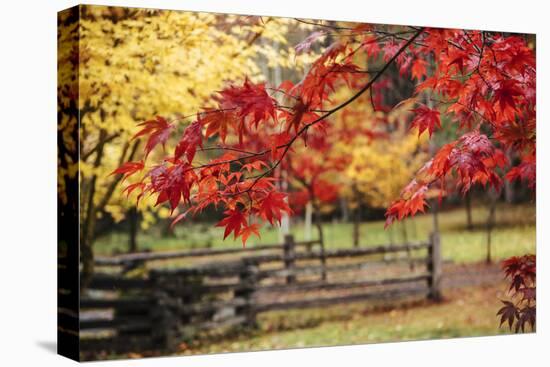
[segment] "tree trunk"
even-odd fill
[[[360,194],[355,184],[353,184],[352,187],[353,194],[356,205],[354,212],[353,238],[353,245],[355,248],[359,247],[360,235],[361,212]]]
[[[348,203],[346,198],[342,196],[339,201],[340,202],[341,214],[341,222],[346,223],[349,221],[349,216]]]
[[[286,235],[290,234],[290,219],[289,214],[283,211],[279,228],[279,242],[283,242]],[[287,170],[279,167],[278,172],[281,179],[279,183],[280,190],[283,192],[288,192]],[[288,197],[284,199],[288,204]]]
[[[438,201],[434,199],[432,202],[433,206],[432,204],[433,209],[432,212],[433,232],[439,234],[439,220],[438,215],[439,207]]]
[[[94,267],[93,244],[95,236],[95,226],[97,213],[102,211],[109,201],[116,188],[122,176],[120,175],[112,181],[105,194],[96,207],[95,202],[97,176],[93,175],[88,181],[83,180],[81,187],[86,187],[87,189],[81,191],[80,196],[81,201],[86,203],[85,209],[82,213],[82,217],[80,231],[80,245],[81,249],[80,254],[82,265],[82,269],[80,287],[82,291],[87,287],[93,275]],[[100,167],[102,161],[104,146],[107,141],[107,133],[101,129],[99,142],[95,152],[96,156],[93,164],[95,168]],[[135,141],[127,160],[131,160],[139,145],[139,141]],[[119,166],[124,162],[129,145],[128,143],[124,148],[119,160]]]
[[[137,236],[139,224],[139,215],[136,208],[132,207],[133,208],[129,209],[127,214],[129,227],[129,235],[128,252],[130,253],[137,252],[138,250]]]
[[[320,243],[321,261],[322,271],[322,279],[324,282],[327,278],[326,271],[326,266],[325,247],[323,231],[321,220],[321,214],[319,205],[313,201],[313,206],[315,214],[315,225],[317,229]]]
[[[404,218],[401,222],[401,229],[403,240],[404,243],[408,243],[408,233],[406,223],[406,218]]]
[[[509,203],[513,203],[515,199],[514,184],[514,183],[508,180],[504,180],[504,197],[506,202]],[[509,147],[506,152],[506,156],[507,156],[509,162],[512,162],[513,157],[512,155],[512,151]]]
[[[315,214],[315,223],[316,229],[317,227],[319,241],[320,241],[322,245],[324,242],[324,237],[321,220],[321,215],[319,206],[315,204],[313,204],[313,206]]]
[[[168,218],[164,220],[163,221],[161,228],[161,236],[164,238],[174,238],[176,237],[174,229],[171,228],[171,224],[173,220],[173,218]]]
[[[472,213],[471,204],[471,194],[472,193],[468,192],[465,197],[465,205],[467,221],[467,230],[472,231],[473,229]]]
[[[491,191],[489,194],[490,198],[490,202],[489,211],[487,219],[487,238],[486,259],[486,263],[488,264],[492,263],[492,230],[494,226],[495,222],[496,206],[498,197],[497,194]]]
[[[304,237],[306,241],[307,241],[311,240],[312,236],[312,220],[313,210],[311,201],[307,201],[309,202],[306,205],[305,212]]]
[[[358,204],[354,211],[353,233],[353,245],[355,248],[359,247],[360,233],[360,228],[361,218],[360,207]]]
[[[94,269],[94,258],[92,249],[94,237],[97,209],[94,202],[97,177],[95,174],[89,180],[87,185],[88,189],[85,197],[86,207],[84,219],[81,223],[80,241],[81,251],[82,270],[80,287],[82,291],[87,288],[92,277]],[[96,168],[100,167],[102,161],[104,144],[107,135],[105,130],[101,130],[96,156],[94,163],[94,167]]]
[[[92,276],[94,272],[94,256],[92,246],[93,242],[92,242],[87,239],[82,238],[80,242],[80,254],[82,266],[82,270],[80,280],[80,286],[81,292],[87,288],[90,283]]]
[[[390,245],[394,245],[395,244],[394,239],[393,226],[390,226],[386,231],[388,234],[389,241]]]

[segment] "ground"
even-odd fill
[[[499,328],[496,312],[501,306],[500,300],[505,298],[506,285],[501,281],[501,274],[497,265],[472,264],[468,265],[447,265],[445,269],[444,288],[444,300],[438,303],[425,300],[415,301],[387,306],[364,303],[301,311],[270,312],[259,317],[259,329],[253,332],[216,339],[195,340],[191,342],[181,344],[179,354],[197,354],[321,346],[358,344],[443,338],[496,335],[511,333],[506,327]]]

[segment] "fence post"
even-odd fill
[[[324,241],[325,240],[321,239],[319,244],[320,246],[320,252],[321,272],[321,279],[323,282],[327,280],[327,268],[326,263],[325,246]]]
[[[144,266],[145,262],[142,260],[131,260],[129,261],[124,261],[122,267],[121,272],[122,274],[126,274],[140,267],[140,266]]]
[[[246,259],[243,259],[244,266],[239,276],[239,282],[240,286],[238,291],[235,292],[235,297],[243,298],[245,301],[245,305],[236,308],[236,313],[244,315],[245,317],[244,325],[247,327],[254,328],[257,326],[256,313],[254,302],[254,296],[258,280],[258,266],[257,264]]]
[[[170,298],[163,288],[160,278],[154,270],[149,273],[150,280],[152,285],[152,294],[154,302],[154,306],[151,312],[152,327],[151,334],[154,343],[159,345],[161,349],[170,350],[174,349],[176,341],[175,331],[177,327],[177,321],[170,309]]]
[[[295,244],[293,236],[287,233],[284,238],[284,259],[285,269],[288,271],[293,271],[294,267],[295,257]],[[286,283],[291,284],[295,282],[296,278],[294,274],[291,274],[286,277]]]
[[[428,298],[435,301],[439,301],[442,299],[441,290],[441,275],[442,271],[441,252],[439,232],[433,232],[430,236],[430,243],[428,249],[428,261],[427,266],[430,276],[428,280],[429,291]]]

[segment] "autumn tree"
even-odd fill
[[[335,155],[331,149],[332,145],[323,129],[318,129],[309,133],[307,147],[299,147],[297,151],[293,152],[292,159],[287,160],[287,169],[289,173],[289,179],[293,185],[294,189],[290,196],[294,198],[291,202],[300,209],[310,204],[312,206],[315,226],[317,229],[318,237],[322,245],[324,245],[324,238],[321,218],[323,205],[334,202],[338,196],[338,191],[337,181],[334,176],[338,173],[342,171],[346,162],[346,157],[339,156]]]
[[[142,160],[125,163],[117,170],[126,177],[137,177],[128,187],[140,196],[153,195],[158,205],[166,203],[173,213],[180,204],[186,209],[175,218],[176,222],[211,205],[225,209],[225,218],[218,224],[225,228],[224,238],[231,234],[244,240],[257,230],[257,223],[252,224],[249,218],[254,217],[272,224],[280,220],[282,213],[290,211],[283,193],[276,188],[273,174],[296,144],[308,144],[308,133],[329,120],[368,92],[373,101],[381,97],[375,93],[375,85],[387,85],[389,70],[396,70],[402,78],[414,82],[414,90],[400,99],[414,104],[409,127],[431,138],[442,128],[442,121],[457,126],[455,139],[438,149],[401,191],[399,198],[388,206],[385,225],[426,210],[429,191],[436,190],[442,194],[455,189],[465,195],[475,184],[500,190],[504,180],[525,180],[531,188],[535,188],[536,121],[536,69],[534,52],[528,36],[492,32],[362,24],[330,24],[297,20],[315,26],[316,30],[297,47],[304,52],[329,34],[332,42],[313,63],[299,82],[286,81],[273,86],[248,80],[233,81],[212,96],[213,105],[197,112],[192,122],[188,123],[175,150],[162,159],[144,160],[160,141],[154,137],[172,135],[176,123],[159,116],[142,123],[141,135],[148,140]],[[345,101],[335,103],[331,98],[334,90],[345,85],[353,91]],[[204,162],[195,154],[202,149],[216,149],[219,155]],[[511,166],[503,150],[511,150],[518,156],[519,164]],[[219,144],[213,147],[205,145],[209,137],[217,137]],[[373,62],[357,64],[358,55]],[[256,134],[265,134],[269,139],[255,139]],[[228,136],[235,136],[235,143],[227,144]],[[276,96],[280,94],[286,96],[284,104]]]

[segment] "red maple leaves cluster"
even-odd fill
[[[245,79],[243,83],[232,83],[212,96],[214,106],[199,111],[180,136],[172,153],[149,165],[145,162],[158,145],[164,145],[176,134],[182,118],[170,121],[160,117],[141,123],[135,138],[146,139],[143,160],[125,163],[114,172],[127,178],[140,172],[140,179],[125,188],[129,195],[136,190],[138,199],[147,194],[156,196],[158,205],[166,202],[173,211],[179,211],[174,223],[211,205],[224,210],[224,218],[217,224],[225,228],[224,236],[242,237],[244,243],[251,234],[257,235],[261,221],[276,223],[290,210],[286,193],[280,188],[281,168],[292,171],[299,180],[316,180],[317,196],[330,201],[334,191],[320,180],[321,167],[311,167],[311,160],[295,155],[291,165],[287,160],[298,140],[313,146],[327,133],[328,117],[346,107],[368,90],[374,108],[385,108],[383,93],[392,83],[384,74],[394,65],[402,77],[408,77],[417,84],[412,99],[417,103],[410,126],[431,136],[445,124],[456,124],[463,133],[454,141],[444,146],[424,165],[387,212],[387,224],[425,210],[427,194],[435,189],[442,195],[452,185],[466,193],[474,184],[490,185],[499,189],[503,179],[522,179],[535,186],[535,107],[536,69],[534,53],[522,37],[489,32],[405,27],[391,28],[363,24],[356,26],[335,28],[335,38],[299,82],[285,81],[278,86],[270,86]],[[356,92],[349,99],[336,106],[331,99],[332,93],[342,85]],[[298,52],[305,52],[329,31],[316,31],[296,48]],[[503,152],[512,149],[519,163],[513,168]],[[360,68],[366,58],[367,65],[383,63],[376,71]]]
[[[420,170],[411,183],[405,187],[399,199],[392,203],[387,212],[387,225],[406,216],[425,210],[428,187],[438,186],[437,190],[442,195],[448,186],[447,181],[452,181],[464,194],[475,184],[490,185],[498,190],[502,184],[502,178],[509,180],[521,179],[526,181],[534,189],[536,177],[535,161],[536,151],[535,117],[536,113],[536,69],[534,53],[520,36],[508,36],[478,31],[448,30],[429,30],[421,41],[426,47],[416,47],[415,58],[434,59],[431,72],[421,67],[414,72],[420,78],[426,78],[416,86],[415,96],[420,106],[412,111],[414,116],[410,126],[418,128],[419,134],[426,130],[430,136],[443,125],[440,117],[444,116],[448,124],[456,123],[464,135],[459,135],[457,140],[444,146]],[[509,150],[518,156],[519,164],[511,168],[504,150]]]
[[[351,87],[364,79],[364,75],[353,75],[359,68],[352,63],[353,52],[347,43],[336,43],[325,51],[299,83],[287,81],[276,87],[267,87],[262,83],[254,83],[247,79],[241,84],[231,84],[214,95],[212,100],[217,104],[217,108],[207,108],[197,113],[196,119],[185,128],[172,153],[149,167],[144,161],[159,144],[164,147],[168,139],[176,134],[178,119],[171,122],[160,116],[139,124],[140,129],[133,138],[146,138],[143,160],[126,163],[113,172],[127,178],[141,172],[141,179],[125,187],[127,193],[137,192],[137,200],[146,195],[156,195],[156,205],[167,203],[173,212],[177,209],[181,212],[174,218],[173,225],[190,214],[196,214],[211,205],[224,208],[224,217],[217,225],[225,228],[224,238],[231,234],[236,238],[241,237],[244,244],[250,235],[258,235],[259,223],[252,223],[252,217],[273,224],[280,221],[283,215],[291,212],[285,192],[281,192],[277,185],[279,173],[278,168],[288,167],[285,157],[299,137],[314,144],[322,138],[326,114],[323,110],[332,91],[342,82]],[[211,159],[205,163],[198,163],[196,157],[198,151],[204,152],[203,158]],[[317,193],[328,201],[328,189]],[[205,147],[203,143],[219,140],[217,145]],[[212,158],[207,153],[220,153]]]
[[[139,191],[137,196],[138,200],[145,194],[157,196],[156,205],[168,203],[173,213],[181,203],[188,207],[174,218],[173,224],[184,218],[189,212],[196,213],[211,205],[225,207],[225,217],[218,225],[225,227],[224,238],[233,233],[235,237],[241,236],[244,243],[251,234],[258,235],[258,224],[249,224],[249,215],[256,215],[271,223],[280,221],[282,213],[291,212],[285,200],[285,194],[275,192],[274,179],[266,175],[254,177],[254,173],[270,167],[263,159],[271,150],[265,148],[263,152],[247,153],[237,147],[242,146],[250,130],[259,130],[259,124],[266,124],[262,128],[274,127],[277,116],[277,103],[267,92],[263,84],[254,84],[247,80],[241,86],[231,85],[217,94],[215,98],[219,107],[215,109],[208,109],[196,115],[196,120],[187,125],[175,147],[173,153],[150,167],[146,167],[144,161],[127,162],[113,172],[124,176],[124,180],[145,169],[142,179],[126,187],[128,194],[135,190]],[[164,145],[169,137],[173,136],[176,129],[175,122],[169,122],[160,116],[140,124],[141,130],[136,133],[134,138],[145,137],[144,160],[158,144]],[[204,164],[195,164],[196,151],[203,151],[203,141],[216,134],[224,143],[228,133],[236,134],[239,138],[239,143],[234,147],[229,146],[212,148],[224,153]]]
[[[535,330],[536,320],[536,259],[535,255],[525,255],[523,256],[510,258],[503,262],[502,267],[506,277],[510,280],[511,284],[509,290],[511,294],[511,301],[502,300],[503,306],[496,314],[501,316],[501,325],[507,321],[510,330],[514,329],[516,333],[520,331],[525,331],[526,326],[530,326],[533,331]]]

